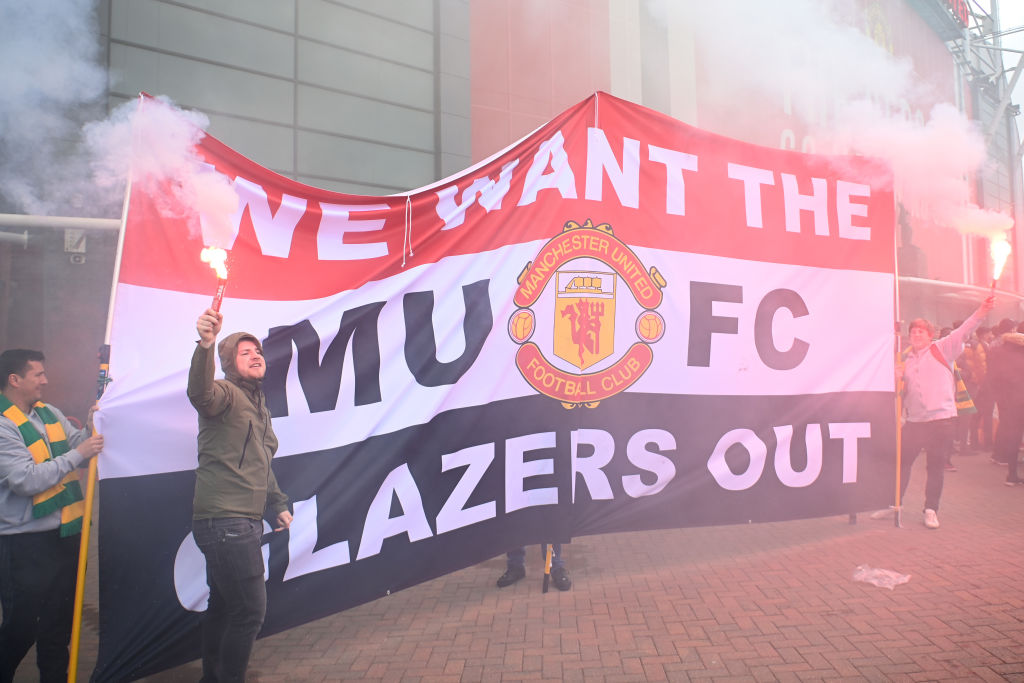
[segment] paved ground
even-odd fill
[[[852,526],[846,516],[797,522],[608,535],[576,539],[564,552],[575,584],[570,592],[541,594],[539,551],[529,553],[527,579],[500,591],[493,585],[505,562],[497,558],[320,621],[257,642],[248,681],[584,681],[949,680],[1024,680],[1024,487],[1004,487],[1004,472],[981,454],[955,457],[959,472],[947,474],[939,530],[927,530],[920,522],[925,460],[920,458],[911,481],[903,528],[862,515]],[[852,580],[856,567],[864,564],[911,575],[910,581],[891,590]],[[80,681],[91,672],[96,650],[94,586],[88,595]],[[199,680],[198,662],[147,679],[159,683]],[[30,661],[25,660],[17,681],[35,680]]]

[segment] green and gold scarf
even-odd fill
[[[34,407],[44,424],[47,437],[46,441],[23,412],[6,397],[0,394],[0,414],[9,419],[17,426],[26,445],[35,462],[39,464],[65,454],[70,450],[64,429],[54,413],[43,402],[35,402]],[[33,496],[33,518],[45,517],[60,508],[61,512],[60,537],[67,537],[80,532],[84,513],[84,505],[77,468],[66,475],[61,482],[47,490]]]

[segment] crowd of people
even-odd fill
[[[977,412],[959,416],[954,450],[961,455],[987,453],[992,464],[1007,467],[1005,483],[1008,487],[1022,484],[1018,470],[1019,453],[1024,432],[1024,322],[1005,318],[993,327],[979,327],[966,341],[964,351],[956,360],[957,365]]]

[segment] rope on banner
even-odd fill
[[[599,121],[599,100],[600,92],[595,92],[594,103],[594,128],[600,128]]]
[[[404,268],[406,264],[406,251],[410,258],[414,255],[412,247],[412,209],[411,196],[407,196],[405,212],[405,218],[402,267]]]

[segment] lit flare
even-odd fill
[[[200,257],[201,261],[208,264],[216,273],[218,280],[218,286],[210,308],[218,312],[222,302],[228,275],[226,266],[227,252],[223,249],[216,247],[203,247]]]
[[[203,247],[200,258],[203,263],[207,263],[216,272],[218,279],[226,280],[228,276],[226,266],[227,252],[223,249],[216,247]]]
[[[993,239],[990,244],[990,255],[992,259],[993,267],[993,272],[992,289],[994,289],[997,281],[1001,276],[1009,255],[1011,251],[1011,247],[1008,241],[1003,237],[1001,238]]]

